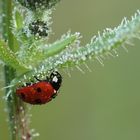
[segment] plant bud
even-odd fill
[[[49,30],[46,22],[38,20],[34,21],[33,22],[29,24],[29,30],[32,32],[30,33],[35,35],[33,36],[40,37],[44,37],[48,36],[48,30]]]
[[[61,0],[17,0],[20,4],[29,9],[33,10],[40,9],[44,10],[45,9],[49,9],[53,7],[54,6],[56,6],[54,5],[60,1]]]

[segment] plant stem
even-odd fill
[[[26,140],[30,140],[30,135],[27,122],[26,113],[26,107],[22,101],[18,99],[14,91],[15,90],[8,89],[7,87],[6,92],[6,96],[7,108],[9,119],[10,132],[11,136],[11,140],[19,140],[17,139]],[[13,4],[12,0],[4,0],[6,1],[2,1],[3,13],[3,27],[2,25],[3,33],[3,37],[7,42],[8,40],[8,45],[10,49],[14,52],[16,51],[17,47],[16,43],[15,45],[14,36],[12,35],[11,28],[12,10],[13,7],[12,2]],[[8,86],[12,80],[13,79],[16,77],[16,70],[9,66],[5,66],[4,70],[5,72],[5,85]],[[9,93],[10,91],[10,95],[9,97]]]

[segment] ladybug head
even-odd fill
[[[62,76],[56,71],[55,71],[51,73],[50,76],[50,82],[53,87],[56,91],[60,88],[62,81]]]

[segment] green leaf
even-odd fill
[[[47,58],[51,56],[55,55],[59,53],[70,45],[77,39],[77,35],[72,35],[70,36],[65,38],[61,40],[56,42],[48,47],[47,47],[43,50],[44,52],[42,55],[42,59]]]
[[[61,43],[61,41],[55,45],[53,45],[49,48],[47,49],[50,51],[45,51],[41,57],[41,61],[39,66],[34,67],[33,70],[23,74],[25,78],[23,79],[22,80],[23,76],[19,77],[18,78],[22,81],[26,82],[32,79],[34,75],[39,75],[43,76],[47,74],[50,70],[55,69],[61,69],[73,67],[79,67],[79,65],[91,59],[95,59],[99,61],[102,65],[103,62],[102,57],[103,59],[106,55],[113,56],[117,55],[116,49],[121,47],[125,48],[126,45],[131,45],[131,39],[136,38],[140,39],[140,12],[138,11],[132,18],[130,21],[125,18],[119,26],[114,28],[115,29],[110,29],[108,28],[101,33],[98,33],[98,35],[92,38],[90,43],[83,47],[79,46],[79,38],[77,37],[74,39],[73,37],[67,40],[66,41],[66,37]],[[40,50],[46,50],[44,49],[40,48]],[[66,48],[66,45],[70,46]],[[72,44],[68,45],[70,42]],[[35,59],[33,58],[32,62]],[[38,54],[34,55],[37,56],[37,55]]]
[[[7,65],[9,65],[14,68],[18,71],[23,71],[21,72],[26,71],[31,70],[28,68],[17,59],[15,55],[9,48],[6,43],[2,40],[0,40],[0,59]]]
[[[98,36],[93,37],[93,38],[90,43],[83,47],[69,48],[66,52],[62,52],[60,55],[52,57],[46,61],[44,65],[44,69],[38,69],[38,73],[40,70],[40,74],[42,72],[48,71],[48,69],[59,68],[64,68],[73,66],[77,66],[85,62],[90,59],[97,59],[100,63],[104,62],[102,58],[106,56],[104,55],[113,55],[111,56],[117,55],[116,50],[118,48],[122,47],[126,50],[125,46],[128,45],[132,45],[131,40],[134,38],[140,39],[140,12],[138,11],[132,18],[130,21],[125,18],[123,20],[121,24],[113,29],[108,29],[104,30],[102,34],[98,33]]]
[[[19,12],[19,11],[15,11],[15,15],[13,16],[16,19],[12,21],[15,21],[15,27],[18,30],[22,29],[24,25],[23,25],[23,18]],[[15,16],[15,17],[14,16]]]
[[[28,47],[28,51],[27,49],[25,53],[24,51],[25,54],[24,59],[23,61],[23,56],[21,55],[23,55],[22,51],[20,52],[22,61],[28,65],[32,66],[35,67],[33,66],[38,66],[39,64],[45,60],[50,57],[58,54],[62,51],[66,49],[69,45],[73,44],[79,37],[79,33],[72,34],[72,36],[69,32],[67,35],[63,35],[61,39],[52,44],[48,45],[44,45],[44,44],[39,45],[39,43],[33,44],[29,49]]]

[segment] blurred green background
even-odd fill
[[[54,100],[46,105],[38,106],[32,106],[30,113],[32,114],[31,121],[31,128],[33,128],[40,133],[40,136],[35,138],[37,140],[140,140],[140,61],[140,40],[134,40],[135,47],[129,47],[129,52],[127,53],[122,49],[119,50],[119,57],[115,58],[111,58],[104,61],[105,66],[103,67],[97,62],[89,62],[88,65],[92,71],[91,73],[84,67],[85,74],[83,74],[78,70],[71,71],[71,77],[62,71],[61,72],[63,76],[63,84],[59,96]],[[60,37],[60,35],[67,32],[70,28],[72,32],[80,31],[83,36],[81,40],[83,45],[89,41],[91,37],[107,27],[114,27],[119,24],[124,16],[129,17],[135,13],[137,9],[140,9],[140,0],[82,0],[62,0],[61,4],[57,6],[56,10],[53,14],[53,30],[55,33],[52,37],[52,41]],[[3,93],[0,93],[0,140],[9,140],[8,133],[8,129],[6,121],[6,114],[4,111],[5,105],[2,99]]]

